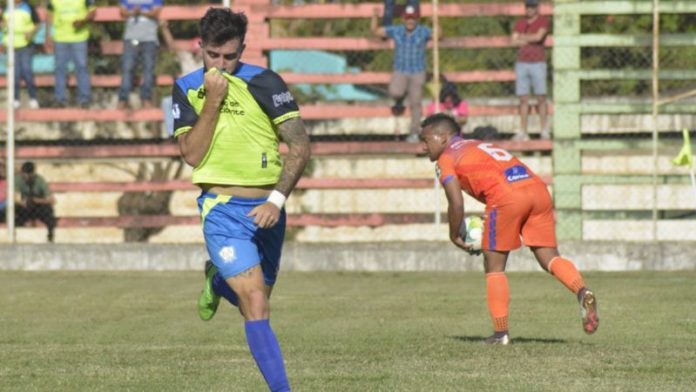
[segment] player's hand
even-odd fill
[[[84,27],[87,24],[87,20],[83,19],[79,19],[72,22],[74,28],[76,29],[80,29]]]
[[[228,81],[223,75],[221,71],[216,68],[212,68],[206,72],[204,80],[204,85],[206,93],[206,101],[210,100],[217,108],[224,100],[228,91]]]
[[[467,244],[461,237],[457,236],[452,238],[451,237],[451,241],[459,248],[465,251],[471,255],[479,255],[481,254],[481,250],[474,250],[472,245],[471,244]]]
[[[268,202],[257,206],[251,210],[247,216],[254,217],[254,224],[261,228],[270,228],[274,226],[278,223],[280,215],[280,210],[275,204]]]

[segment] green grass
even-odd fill
[[[296,391],[662,391],[696,391],[696,317],[694,313],[696,272],[589,273],[585,278],[599,297],[601,328],[593,337],[582,333],[575,298],[562,285],[544,273],[511,273],[511,347],[485,347],[479,341],[491,332],[485,301],[483,273],[283,273],[274,291],[272,323],[282,345],[291,382]],[[0,277],[0,391],[262,391],[266,388],[246,347],[241,316],[226,303],[211,322],[198,321],[194,303],[203,280],[201,272],[1,272]]]

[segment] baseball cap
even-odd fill
[[[525,0],[525,6],[530,7],[537,7],[539,4],[538,0]]]
[[[409,5],[405,7],[403,15],[404,18],[418,18],[419,16],[418,11],[413,5]]]

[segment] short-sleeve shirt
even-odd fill
[[[518,49],[517,62],[525,62],[529,63],[544,62],[546,61],[546,53],[544,45],[545,40],[545,36],[538,42],[523,45]],[[544,29],[549,33],[549,21],[546,17],[539,15],[531,23],[525,18],[517,21],[514,28],[515,32],[523,34],[533,34],[538,32],[539,30]]]
[[[426,55],[427,43],[430,39],[433,31],[429,28],[418,24],[413,31],[408,32],[404,25],[385,26],[385,34],[394,41],[394,52],[393,69],[398,72],[410,74],[424,72],[426,69]]]
[[[154,19],[140,15],[138,16],[131,16],[126,19],[124,38],[126,40],[135,40],[141,42],[158,42],[158,22]],[[121,0],[120,5],[131,11],[134,7],[139,6],[142,12],[148,12],[155,8],[163,6],[163,0]]]
[[[439,108],[440,112],[448,114],[455,117],[462,116],[469,116],[469,108],[468,104],[465,100],[461,100],[457,106],[450,107],[444,103],[440,103]],[[435,103],[431,102],[426,109],[426,115],[430,115],[435,114]]]
[[[194,184],[212,184],[254,186],[275,184],[279,179],[282,168],[279,150],[279,139],[277,126],[283,122],[300,116],[298,107],[286,84],[278,74],[266,68],[240,63],[232,74],[224,73],[228,81],[228,93],[224,101],[220,106],[220,112],[210,148],[201,162],[193,170],[192,179]],[[205,100],[204,77],[206,70],[201,68],[178,79],[173,88],[173,103],[174,133],[176,137],[190,131],[197,122]]]
[[[30,184],[25,180],[23,176],[19,175],[15,179],[15,184],[16,192],[20,193],[22,200],[25,200],[30,197],[43,198],[49,197],[51,193],[50,189],[47,183],[43,177],[39,175],[34,175],[32,184]]]
[[[77,30],[73,25],[73,21],[84,19],[95,7],[94,0],[49,0],[48,9],[53,14],[53,37],[55,42],[73,43],[86,41],[89,37],[89,25],[84,25]]]
[[[26,38],[26,34],[34,30],[40,22],[39,17],[34,7],[27,2],[24,1],[14,7],[14,27],[15,31],[14,38],[13,47],[18,49],[26,47],[31,43]],[[3,14],[3,44],[7,47],[9,36],[7,32],[9,14],[7,8]]]
[[[542,180],[518,159],[505,150],[491,143],[478,140],[453,137],[437,161],[438,178],[444,186],[455,178],[459,180],[462,189],[468,194],[484,204],[490,205],[501,199],[518,188],[539,184],[544,184]]]

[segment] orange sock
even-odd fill
[[[493,323],[494,329],[497,332],[508,332],[509,296],[509,287],[507,278],[504,272],[486,273],[488,307],[490,312]]]
[[[553,275],[571,291],[577,295],[578,293],[585,285],[582,277],[572,262],[560,256],[552,259],[549,265],[549,272]]]

